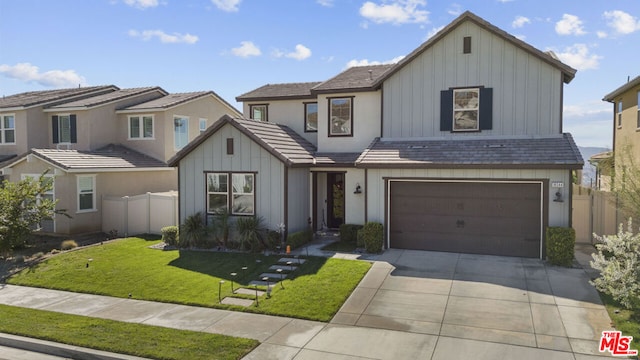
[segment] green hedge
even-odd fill
[[[574,257],[575,237],[576,239],[575,231],[573,228],[559,227],[548,227],[546,233],[546,251],[547,259],[551,264],[563,266],[567,267],[571,267]]]
[[[367,222],[364,226],[360,231],[362,234],[366,251],[370,253],[379,253],[382,251],[383,241],[383,225],[379,223],[375,222]]]
[[[289,234],[288,233],[286,244],[290,245],[291,249],[295,249],[309,242],[313,239],[313,231],[310,229],[305,230]]]
[[[341,241],[346,242],[356,243],[357,241],[357,232],[363,227],[362,225],[352,224],[342,224],[339,229],[340,233],[340,237]]]
[[[176,226],[169,226],[161,228],[162,238],[162,240],[168,245],[173,246],[177,246],[178,244],[178,227]]]

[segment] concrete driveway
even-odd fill
[[[602,330],[611,330],[610,319],[586,273],[582,268],[569,269],[547,265],[540,260],[505,257],[391,249],[379,257],[369,272],[332,321],[305,344],[301,350],[285,358],[302,359],[508,359],[566,359],[585,360],[605,357],[597,350]],[[247,358],[281,358],[282,351],[267,341]]]

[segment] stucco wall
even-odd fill
[[[250,105],[259,104],[268,104],[268,121],[274,123],[285,125],[289,127],[308,141],[317,146],[318,140],[318,132],[305,132],[305,103],[316,101],[313,99],[305,99],[303,100],[284,100],[259,102],[261,101],[243,103],[243,113],[246,118],[250,118]]]

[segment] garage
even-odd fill
[[[411,249],[539,258],[541,254],[542,204],[542,182],[488,182],[466,181],[423,181],[389,180],[389,244],[391,248]]]

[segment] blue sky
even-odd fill
[[[578,70],[576,78],[564,88],[564,130],[572,133],[579,146],[611,147],[613,105],[600,100],[603,96],[640,73],[640,0],[603,1],[599,0],[466,0],[449,2],[418,0],[38,0],[0,0],[0,95],[9,95],[21,92],[66,87],[113,84],[122,88],[158,85],[170,92],[212,90],[237,107],[234,97],[268,83],[324,81],[352,65],[393,62],[406,55],[467,9],[543,51],[552,50],[565,62]]]

